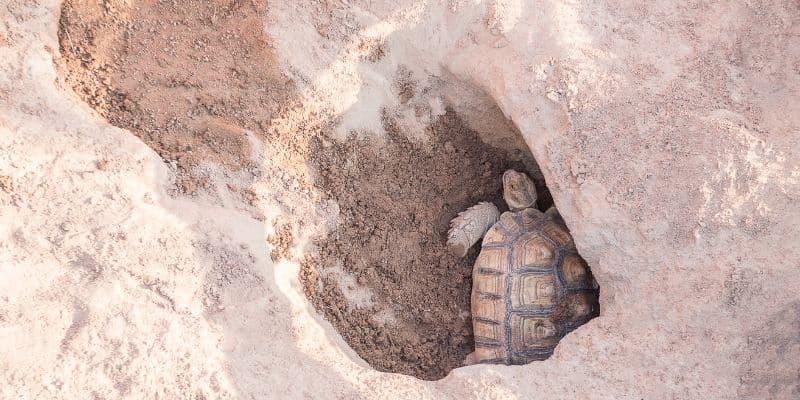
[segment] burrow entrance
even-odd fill
[[[285,215],[275,236],[271,238],[274,258],[291,258],[302,264],[301,278],[307,296],[318,312],[331,322],[355,351],[376,369],[407,374],[426,379],[438,379],[462,364],[466,355],[473,350],[469,301],[472,265],[477,254],[475,247],[463,260],[449,254],[444,244],[449,220],[458,212],[479,201],[492,201],[502,208],[500,175],[508,168],[528,171],[537,183],[542,210],[553,204],[542,176],[529,153],[489,147],[450,108],[427,128],[427,141],[411,140],[387,111],[383,123],[388,136],[380,140],[365,135],[337,141],[324,125],[309,125],[291,133],[269,128],[291,106],[297,108],[293,82],[281,73],[262,28],[267,10],[267,3],[217,0],[201,2],[149,2],[132,5],[120,2],[66,0],[63,5],[59,33],[61,56],[58,66],[63,82],[108,121],[137,135],[174,168],[177,178],[176,191],[191,196],[212,188],[238,194],[243,202],[254,203],[255,193],[242,181],[215,181],[202,171],[209,162],[232,171],[266,179],[252,159],[248,131],[275,150],[283,177],[272,184],[273,191],[313,193],[314,202],[336,201],[339,210],[337,228],[327,236],[316,238],[315,250],[300,257],[290,252],[297,227],[303,225],[303,216]],[[408,97],[407,89],[398,91],[398,97]]]
[[[505,151],[487,146],[451,110],[429,127],[431,140],[421,145],[411,141],[385,119],[391,140],[384,144],[355,139],[339,143],[319,138],[312,143],[313,165],[319,173],[318,186],[340,205],[340,224],[335,239],[322,242],[320,258],[303,269],[303,277],[306,293],[318,311],[322,312],[357,352],[379,370],[405,373],[426,379],[438,379],[460,365],[473,349],[470,297],[473,264],[478,252],[475,248],[464,259],[452,255],[445,246],[449,221],[460,211],[481,201],[491,201],[503,208],[501,176],[506,169],[532,170],[530,160],[515,159]],[[545,188],[540,187],[544,199],[541,204],[548,207],[551,203]]]

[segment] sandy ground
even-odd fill
[[[377,141],[391,138],[383,117],[388,111],[417,146],[437,146],[429,126],[452,108],[486,144],[515,151],[513,135],[519,132],[541,168],[553,198],[601,287],[601,316],[566,337],[549,360],[520,367],[476,366],[455,369],[438,382],[377,371],[362,360],[305,295],[299,259],[318,250],[314,236],[336,232],[340,203],[311,185],[313,167],[285,177],[284,166],[304,164],[248,128],[230,148],[249,151],[253,165],[242,168],[225,160],[189,160],[182,170],[145,138],[81,100],[58,75],[60,2],[11,1],[0,7],[0,345],[0,398],[610,398],[795,398],[800,395],[800,299],[798,288],[800,169],[800,8],[792,1],[698,4],[603,2],[544,2],[534,7],[520,1],[466,2],[274,2],[260,14],[279,75],[291,78],[293,94],[267,118],[273,138],[286,138],[302,130],[325,130],[331,140],[352,144],[351,134]],[[200,173],[208,180],[191,195],[180,189],[183,176]],[[279,239],[285,221],[304,221],[291,229],[291,243]],[[414,80],[414,90],[397,84],[398,71]],[[227,184],[249,188],[248,195],[229,188]]]

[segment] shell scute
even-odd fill
[[[483,238],[482,245],[501,244],[505,242],[509,237],[497,223],[489,229]]]
[[[541,228],[542,234],[554,242],[559,246],[574,248],[574,243],[572,238],[567,229],[561,225],[551,220],[546,220]]]
[[[475,270],[488,271],[505,272],[508,268],[508,264],[507,257],[508,251],[505,247],[495,248],[488,248],[484,247],[475,262]]]
[[[513,267],[517,269],[529,267],[545,267],[549,266],[553,263],[555,256],[555,249],[553,245],[539,234],[531,232],[524,235],[513,243]]]
[[[557,291],[554,274],[525,274],[514,276],[512,286],[512,307],[517,308],[548,308],[554,305]]]

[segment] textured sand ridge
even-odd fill
[[[196,126],[169,125],[171,130],[142,134],[148,125],[160,129],[169,111],[193,95],[192,82],[176,82],[174,102],[153,106],[146,97],[114,104],[100,75],[97,91],[80,94],[56,67],[65,61],[58,38],[61,3],[12,1],[0,7],[0,340],[0,398],[525,398],[796,398],[800,393],[799,225],[800,173],[800,6],[794,1],[697,3],[553,2],[492,1],[488,2],[276,2],[252,5],[249,24],[219,27],[229,31],[262,24],[252,37],[267,38],[250,49],[269,61],[257,69],[238,63],[204,79],[231,83],[244,72],[278,95],[254,98],[225,84],[198,102]],[[549,360],[519,367],[479,366],[456,368],[438,382],[381,372],[367,364],[305,295],[320,252],[347,219],[347,198],[316,185],[325,149],[369,143],[397,143],[395,128],[413,149],[447,149],[434,125],[455,116],[488,147],[520,161],[518,134],[537,161],[552,196],[601,287],[601,316],[566,337]],[[368,303],[364,283],[333,265],[329,271],[355,305]],[[105,108],[152,107],[153,121],[116,120]],[[251,4],[218,2],[209,6],[209,25],[189,26],[210,35],[215,12],[244,12]],[[107,0],[98,19],[126,21],[137,9]],[[167,46],[148,54],[155,66],[181,57]],[[214,116],[214,101],[239,105],[241,115]],[[86,59],[88,71],[120,60]],[[179,66],[178,70],[197,69],[209,59]],[[175,29],[175,50],[188,49]],[[212,40],[213,56],[226,57]],[[268,98],[276,104],[249,108]],[[383,312],[379,322],[399,317]],[[171,140],[188,131],[185,142]],[[350,179],[334,173],[326,179]]]

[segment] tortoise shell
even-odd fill
[[[571,236],[559,218],[546,215],[535,209],[529,208],[518,212],[505,212],[486,234],[482,243],[482,248],[473,268],[472,310],[475,345],[474,360],[481,363],[524,364],[549,357],[562,337],[599,314],[598,290],[587,264],[578,254]]]

